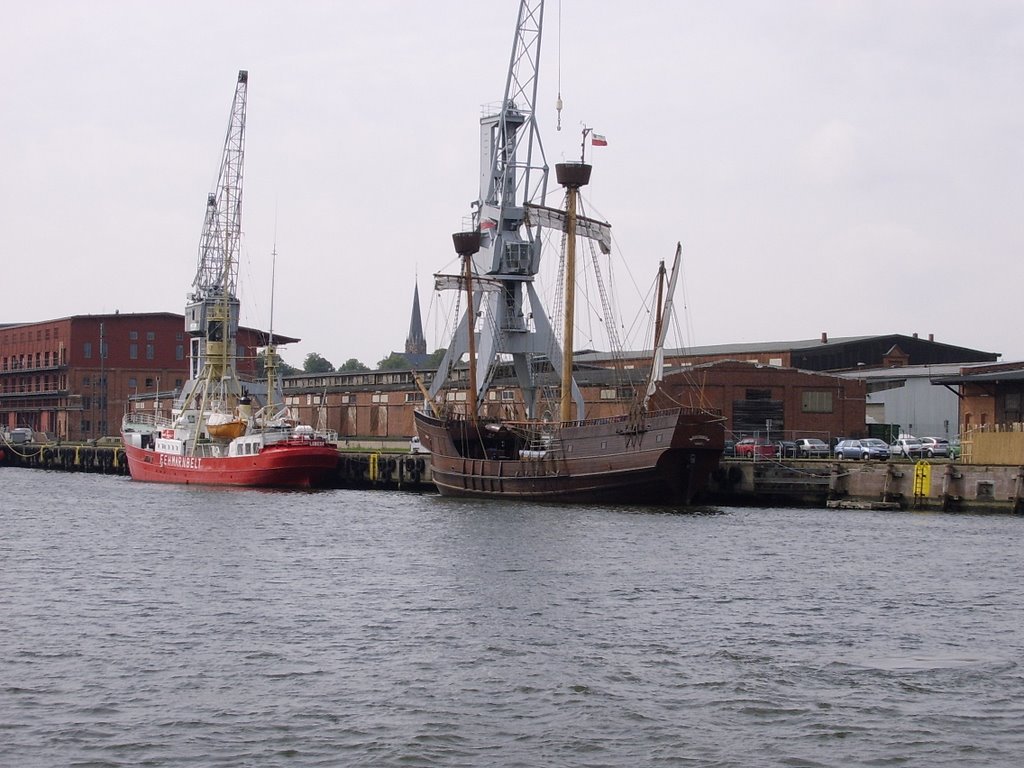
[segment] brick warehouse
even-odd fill
[[[160,394],[170,400],[181,387],[188,374],[189,340],[183,315],[171,313],[116,313],[99,315],[81,315],[33,323],[0,325],[0,425],[9,429],[24,426],[58,439],[77,441],[118,434],[122,415],[130,396]],[[266,344],[266,334],[255,329],[240,328],[237,338],[240,376],[253,378],[257,348]],[[274,334],[280,344],[297,341]]]
[[[726,419],[727,434],[739,436],[762,434],[767,430],[781,439],[855,437],[865,436],[866,383],[829,374],[728,360],[675,371],[664,379],[665,397],[654,401],[652,408],[666,407],[673,403],[719,410]],[[305,374],[286,378],[284,384],[286,402],[301,421],[336,431],[340,436],[399,440],[414,435],[413,411],[424,401],[410,371],[372,371],[368,372]],[[625,382],[610,369],[579,367],[575,372],[589,417],[600,418],[628,411],[644,373],[638,368],[626,372],[633,380]],[[497,378],[481,410],[487,416],[513,417],[522,411],[518,388],[512,379]],[[447,402],[461,410],[466,400],[464,380],[447,393]],[[427,385],[434,372],[424,371],[416,373]]]

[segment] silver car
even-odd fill
[[[797,457],[808,458],[827,458],[829,455],[829,446],[823,441],[816,438],[804,438],[795,441],[795,452]]]
[[[887,460],[890,456],[889,446],[884,441],[874,438],[866,438],[864,439],[850,439],[841,441],[836,445],[834,453],[837,459]]]
[[[949,441],[944,438],[930,437],[924,437],[920,439],[924,447],[926,456],[930,458],[935,457],[948,457],[950,453]]]
[[[925,455],[926,449],[922,441],[915,437],[902,437],[889,447],[892,455],[908,458],[920,458]]]

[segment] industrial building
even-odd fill
[[[0,325],[0,425],[10,431],[21,426],[47,435],[53,439],[80,441],[118,435],[122,416],[130,397],[147,396],[166,399],[167,408],[188,377],[189,346],[195,341],[185,329],[184,315],[171,313],[116,313],[97,315],[79,315],[32,323]],[[238,334],[239,377],[251,379],[255,377],[257,350],[267,344],[266,332],[240,327]],[[275,333],[277,344],[298,341]]]

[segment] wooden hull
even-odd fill
[[[562,424],[548,450],[524,450],[517,441],[515,428],[508,429],[495,422],[478,422],[475,426],[461,418],[444,420],[417,413],[416,420],[421,441],[432,453],[431,465],[434,482],[442,495],[577,502],[605,502],[674,505],[688,505],[706,488],[712,471],[717,467],[724,444],[724,430],[720,416],[678,408],[651,414],[638,424],[625,417]]]
[[[332,480],[338,464],[339,456],[336,448],[328,444],[306,444],[278,443],[264,448],[255,455],[222,458],[172,455],[133,446],[125,440],[125,450],[132,479],[141,481],[186,484],[257,487],[302,488],[325,486]]]

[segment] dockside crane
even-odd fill
[[[244,151],[248,73],[242,69],[238,74],[215,192],[209,194],[199,248],[197,271],[186,303],[185,330],[188,335],[190,376],[178,400],[179,410],[195,408],[201,411],[214,403],[223,404],[242,395],[235,364],[235,347],[239,321],[239,301],[237,297],[237,278],[240,249]]]
[[[436,288],[464,288],[472,280],[472,292],[453,339],[431,385],[428,403],[436,403],[455,366],[465,354],[470,354],[474,392],[469,395],[471,414],[476,413],[488,383],[487,374],[499,354],[511,356],[529,419],[533,418],[537,381],[532,359],[537,356],[558,360],[562,351],[533,283],[540,267],[541,247],[539,227],[527,219],[527,203],[544,204],[549,171],[537,125],[535,112],[543,23],[544,0],[521,0],[502,103],[481,118],[479,198],[472,204],[473,232],[479,234],[479,250],[474,255],[461,252],[473,277],[436,275]],[[581,414],[583,399],[575,382],[570,384]]]

